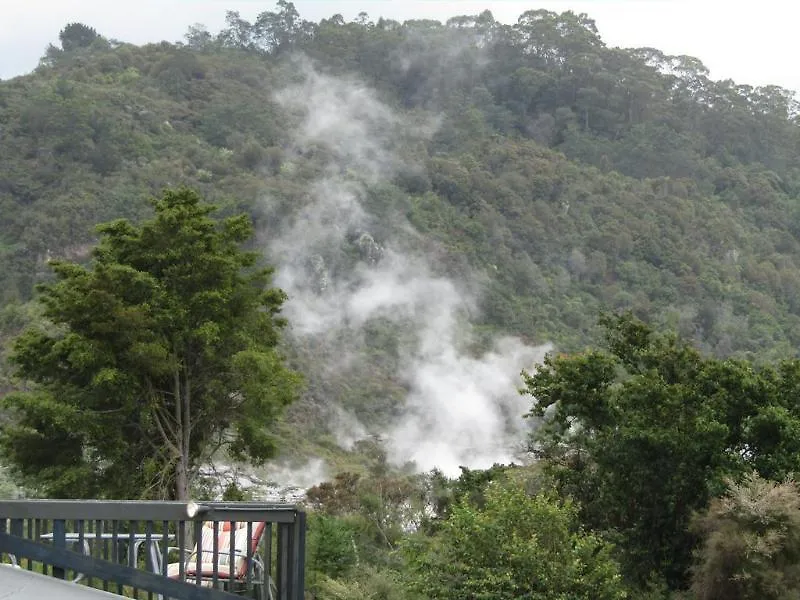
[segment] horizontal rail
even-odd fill
[[[119,520],[134,519],[142,521],[172,521],[191,520],[187,514],[187,504],[183,502],[144,501],[62,500],[9,500],[0,502],[0,519],[34,519],[101,520]],[[207,520],[228,521],[263,521],[277,523],[293,523],[297,518],[298,509],[294,505],[282,504],[268,505],[253,502],[239,503],[210,502],[202,504],[202,518]]]

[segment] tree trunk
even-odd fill
[[[175,499],[183,502],[189,501],[189,453],[188,438],[189,426],[188,422],[189,414],[187,403],[186,390],[182,389],[180,377],[180,370],[176,369],[174,373],[174,393],[175,403],[176,435],[177,461],[175,469]]]
[[[191,425],[191,393],[188,375],[186,375],[184,381],[182,399],[182,403],[183,413],[181,423],[182,427],[179,434],[181,438],[180,448],[181,454],[179,461],[179,471],[181,478],[176,482],[178,485],[178,500],[185,501],[189,501],[190,487],[189,469],[190,467],[190,447]]]
[[[176,467],[176,500],[187,502],[189,499],[188,459],[183,451]]]

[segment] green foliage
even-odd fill
[[[361,554],[359,561],[379,567],[396,564],[396,559],[393,553],[404,538],[408,529],[418,527],[423,523],[428,503],[428,493],[423,483],[423,477],[373,472],[364,476],[351,473],[339,473],[333,480],[316,485],[307,491],[307,500],[311,506],[327,515],[346,519],[352,531],[353,539]]]
[[[356,545],[357,531],[350,522],[323,513],[317,514],[312,513],[309,519],[306,550],[307,586],[309,590],[314,590],[328,580],[346,578],[351,575],[352,571],[359,563],[359,551]]]
[[[409,583],[423,597],[434,599],[484,598],[489,599],[552,599],[563,598],[622,599],[627,597],[618,566],[611,557],[611,547],[593,535],[581,531],[575,507],[568,502],[562,503],[552,495],[543,493],[532,496],[519,487],[491,484],[487,490],[485,507],[479,509],[465,501],[460,502],[434,539],[412,539],[406,547]]]
[[[693,525],[703,538],[703,544],[697,555],[698,561],[693,571],[692,590],[697,600],[738,600],[759,599],[770,600],[796,598],[800,590],[800,493],[794,480],[778,483],[765,480],[753,473],[746,476],[741,483],[730,482],[725,495],[712,501],[707,511],[694,517]]]
[[[82,48],[88,48],[94,41],[100,37],[96,30],[86,25],[77,22],[68,24],[59,32],[59,37],[63,51],[68,52]]]
[[[274,454],[274,442],[264,429],[295,396],[299,377],[285,368],[276,348],[283,321],[278,314],[285,297],[281,290],[269,287],[271,269],[256,268],[257,255],[239,248],[253,233],[248,217],[240,215],[217,222],[208,217],[216,208],[203,203],[195,191],[170,189],[153,202],[155,217],[136,227],[124,219],[98,226],[102,241],[93,250],[90,269],[63,260],[51,263],[58,281],[38,288],[49,327],[31,327],[16,340],[12,360],[19,376],[38,384],[35,391],[10,394],[4,402],[14,409],[15,421],[2,435],[3,453],[24,482],[54,497],[90,497],[187,496],[191,472],[216,449],[225,446],[234,457],[262,461]]]
[[[725,477],[755,468],[765,477],[782,478],[800,467],[796,433],[800,420],[790,392],[797,384],[797,361],[788,361],[777,367],[756,368],[747,362],[703,357],[696,349],[672,335],[659,335],[630,315],[604,318],[607,335],[606,349],[571,355],[550,356],[534,374],[525,376],[526,392],[536,399],[530,415],[542,419],[534,439],[535,452],[547,461],[547,468],[559,484],[559,489],[579,501],[583,523],[617,540],[627,575],[641,585],[653,576],[665,579],[672,588],[684,585],[696,538],[688,529],[692,512],[706,507],[711,498],[723,491]]]
[[[313,597],[321,600],[402,600],[414,598],[406,589],[399,575],[395,572],[390,570],[371,567],[364,567],[355,577],[345,580],[323,579]]]
[[[21,491],[13,482],[6,468],[0,466],[0,499],[15,499],[21,497]]]
[[[482,470],[475,470],[461,466],[461,476],[454,480],[449,479],[437,470],[432,471],[430,484],[433,503],[434,523],[448,518],[454,506],[463,501],[479,508],[483,507],[485,503],[485,491],[487,484],[493,481],[505,481],[508,471],[514,467],[496,464],[490,468]]]

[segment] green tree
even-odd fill
[[[313,594],[330,579],[339,579],[351,577],[353,568],[359,565],[359,550],[356,544],[357,533],[350,520],[312,511],[309,519],[305,561],[307,575],[306,580],[307,589]]]
[[[81,23],[68,23],[59,33],[59,37],[63,51],[68,52],[80,48],[87,48],[100,36],[95,29]]]
[[[685,585],[696,537],[688,530],[692,512],[701,509],[724,488],[724,477],[759,463],[760,458],[754,452],[776,420],[761,416],[767,406],[781,403],[774,370],[757,371],[747,363],[704,358],[695,349],[671,335],[660,336],[630,315],[603,319],[606,330],[606,349],[573,355],[550,356],[533,375],[525,375],[526,391],[536,399],[531,414],[542,419],[534,438],[535,451],[544,458],[561,491],[577,499],[583,520],[591,529],[613,535],[623,555],[626,574],[642,585],[653,575],[675,588]],[[748,424],[764,421],[764,428],[752,429]],[[793,430],[781,422],[785,432]]]
[[[277,0],[277,12],[266,11],[259,14],[254,25],[254,36],[260,48],[269,53],[276,54],[290,51],[297,43],[310,38],[312,33],[315,28],[315,24],[301,19],[293,3],[285,0]]]
[[[275,453],[274,441],[265,429],[283,406],[294,400],[299,383],[298,376],[286,368],[277,348],[283,320],[278,315],[286,295],[270,285],[271,269],[257,267],[257,254],[240,248],[253,234],[249,219],[243,215],[217,221],[208,216],[215,210],[190,189],[168,190],[153,202],[155,217],[137,226],[123,219],[98,226],[101,239],[89,268],[68,262],[52,262],[57,281],[38,288],[49,326],[29,329],[15,341],[12,358],[19,377],[37,384],[30,391],[8,395],[5,403],[14,409],[15,423],[3,431],[0,443],[8,461],[21,480],[52,496],[164,496],[187,499],[195,467],[223,447],[235,458],[262,461]]]
[[[582,520],[592,529],[613,537],[621,553],[626,574],[641,584],[653,575],[675,589],[688,584],[689,568],[698,539],[689,526],[693,513],[708,506],[710,499],[724,492],[726,478],[755,470],[760,476],[779,481],[800,469],[800,411],[795,400],[800,383],[800,362],[793,360],[758,367],[748,361],[707,357],[673,334],[659,334],[628,314],[601,319],[605,329],[605,349],[569,355],[549,356],[533,375],[526,375],[526,392],[536,399],[530,415],[541,419],[533,440],[534,448],[558,483],[560,491],[579,500]]]
[[[391,554],[403,538],[409,527],[417,527],[424,521],[428,500],[422,478],[418,476],[389,474],[374,471],[367,476],[361,476],[351,473],[340,473],[331,481],[314,486],[307,491],[307,500],[317,510],[328,515],[347,519],[359,534],[358,544],[364,551],[364,562],[380,565],[392,562]]]
[[[521,486],[492,483],[487,488],[484,508],[476,508],[464,500],[454,507],[451,515],[434,538],[417,537],[406,546],[411,587],[425,597],[437,600],[475,598],[490,600],[527,598],[533,600],[562,599],[622,599],[627,597],[618,566],[611,556],[611,547],[594,535],[583,532],[579,527],[576,507],[570,502],[562,503],[548,492],[529,496]]]
[[[752,472],[741,483],[729,482],[729,488],[723,497],[713,499],[708,509],[693,519],[693,526],[703,539],[703,544],[697,554],[697,563],[693,569],[692,590],[697,600],[786,600],[800,596],[800,490],[792,479],[781,483],[765,480]]]
[[[214,43],[214,37],[208,30],[205,25],[197,23],[189,27],[184,37],[186,41],[187,46],[193,50],[198,51],[204,51],[213,47]]]

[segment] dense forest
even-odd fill
[[[302,396],[268,426],[282,456],[300,466],[311,456],[325,460],[327,481],[309,488],[307,502],[313,508],[308,561],[311,594],[320,598],[788,598],[800,588],[797,572],[800,506],[791,476],[800,466],[797,351],[800,341],[800,133],[797,104],[790,90],[713,80],[699,58],[666,55],[654,48],[609,48],[588,15],[528,10],[513,25],[496,22],[489,11],[441,22],[332,17],[313,24],[283,0],[251,22],[230,11],[220,33],[195,24],[181,41],[136,46],[104,37],[86,24],[68,24],[31,74],[0,82],[0,336],[3,346],[0,392],[26,387],[9,362],[13,340],[26,328],[48,322],[34,290],[54,280],[51,260],[87,263],[98,240],[97,224],[123,218],[137,224],[153,217],[151,198],[184,185],[218,207],[223,219],[248,214],[255,234],[247,246],[276,269],[276,283],[288,294],[282,353],[304,380]],[[36,477],[19,479],[33,495]],[[18,418],[6,403],[5,423]],[[520,459],[528,466],[492,465]]]

